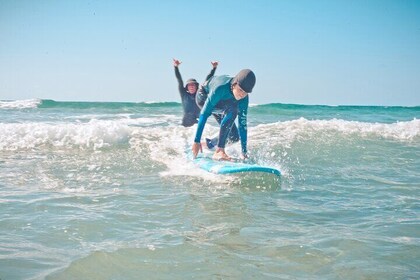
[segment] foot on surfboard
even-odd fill
[[[219,149],[221,150],[216,150],[216,151],[213,156],[212,158],[213,160],[224,161],[232,161],[232,158],[228,156],[225,152],[226,151]]]

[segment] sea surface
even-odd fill
[[[199,169],[188,158],[185,151],[193,142],[196,126],[185,128],[180,125],[182,110],[180,103],[127,103],[65,102],[33,99],[0,102],[0,280],[31,279],[420,279],[420,107],[340,106],[314,106],[283,104],[252,105],[249,110],[248,142],[251,161],[281,169],[281,179],[259,173],[236,175],[215,175]],[[210,119],[203,136],[211,136],[218,131],[216,123]],[[228,154],[236,156],[240,154],[240,144],[234,144],[227,147]]]

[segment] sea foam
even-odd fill
[[[58,124],[40,123],[21,123],[17,124],[5,123],[7,124],[0,123],[0,150],[7,150],[11,151],[21,149],[31,149],[39,147],[52,147],[71,148],[78,147],[82,149],[92,149],[94,150],[129,141],[127,140],[130,133],[130,129],[128,125],[117,121],[104,121],[92,120],[87,123],[62,123]]]
[[[0,123],[0,150],[9,151],[42,147],[93,149],[94,150],[124,144],[136,148],[136,140],[150,148],[154,143],[160,145],[167,143],[172,146],[176,143],[190,143],[195,132],[195,127],[187,129],[176,126],[165,126],[151,127],[147,124],[157,123],[157,119],[142,118],[134,119],[125,118],[117,120],[101,120],[93,119],[88,122],[64,123],[39,123],[35,122],[23,123]],[[420,120],[416,119],[405,122],[398,122],[389,124],[383,123],[369,123],[337,119],[325,120],[308,120],[304,118],[294,120],[265,124],[249,127],[249,143],[255,146],[263,145],[266,141],[282,143],[289,143],[298,139],[315,140],[321,136],[329,136],[371,138],[379,140],[386,139],[408,142],[417,142],[420,137]],[[207,137],[219,129],[209,124],[202,137]]]
[[[354,121],[349,121],[340,119],[322,120],[309,120],[304,118],[300,118],[295,120],[272,123],[259,125],[255,128],[251,128],[251,131],[257,131],[256,135],[258,138],[258,133],[268,130],[268,134],[290,136],[287,138],[304,137],[315,137],[320,134],[327,133],[339,134],[343,136],[373,137],[411,142],[419,139],[420,135],[420,120],[416,119],[409,121],[405,121],[393,123],[373,123]]]

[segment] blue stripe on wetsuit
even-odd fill
[[[243,154],[247,154],[247,114],[249,102],[249,98],[248,96],[238,102],[238,122],[239,126],[238,126],[241,142],[242,152]]]

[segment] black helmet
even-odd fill
[[[243,69],[235,76],[231,84],[238,83],[239,85],[245,92],[250,93],[255,85],[256,81],[256,77],[254,73],[249,69]]]

